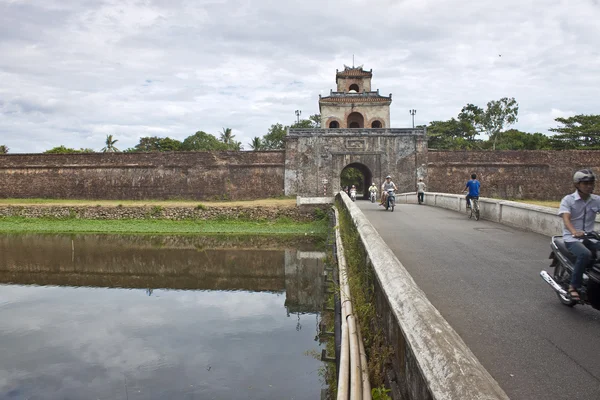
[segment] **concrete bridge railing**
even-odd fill
[[[486,198],[480,196],[480,217],[484,219],[550,236],[562,234],[562,219],[557,215],[558,209],[556,208],[539,206],[511,201]],[[433,193],[425,193],[424,202],[427,205],[440,207],[460,212],[466,213],[466,207],[465,194]],[[396,194],[396,203],[417,203],[417,198],[415,192]],[[596,217],[596,222],[595,229],[600,231],[600,217]]]
[[[388,342],[394,350],[392,388],[396,398],[408,399],[455,400],[473,399],[484,400],[508,400],[507,396],[497,383],[485,369],[460,337],[431,303],[359,208],[349,198],[345,193],[339,193],[336,197],[336,202],[343,212],[348,212],[359,234],[360,241],[367,258],[364,262],[372,267],[376,277],[374,286],[377,312],[380,318]]]

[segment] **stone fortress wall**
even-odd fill
[[[0,198],[113,199],[146,199],[233,200],[277,197],[283,195],[284,151],[244,152],[232,152],[168,152],[132,153],[49,154],[14,154],[0,155]]]
[[[14,154],[0,155],[0,198],[121,199],[146,199],[235,200],[277,197],[285,194],[285,151],[263,152],[187,152],[139,153],[43,154]],[[429,192],[459,193],[473,171],[482,182],[481,196],[515,199],[557,200],[573,190],[570,178],[576,169],[591,168],[600,174],[600,151],[435,151],[429,150],[423,171]],[[411,177],[398,177],[397,182],[406,182],[402,189],[410,190]],[[296,154],[301,157],[310,155]]]
[[[560,200],[566,194],[574,191],[572,180],[573,173],[578,169],[591,168],[600,175],[600,150],[545,151],[541,150],[521,151],[442,151],[428,150],[427,172],[428,176],[427,189],[432,192],[459,193],[463,189],[471,174],[475,173],[481,182],[481,196],[508,199]]]

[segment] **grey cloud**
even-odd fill
[[[242,143],[265,133],[273,122],[292,123],[295,108],[308,115],[318,112],[318,95],[335,87],[335,70],[352,63],[353,53],[357,64],[374,71],[373,87],[394,95],[391,111],[393,126],[406,126],[411,122],[406,109],[417,108],[421,123],[453,117],[467,101],[483,106],[490,100],[514,95],[521,105],[518,129],[547,132],[559,110],[591,113],[598,108],[593,88],[598,86],[600,28],[593,22],[600,17],[600,10],[589,1],[569,8],[561,1],[466,1],[461,8],[444,1],[308,1],[291,4],[264,0],[246,4],[232,1],[193,2],[181,1],[50,1],[32,5],[0,3],[5,30],[0,33],[0,67],[2,111],[0,122],[0,140],[14,152],[41,151],[54,140],[64,140],[76,147],[100,148],[106,134],[116,134],[123,148],[135,145],[139,137],[151,132],[169,132],[170,137],[182,139],[199,129],[216,134],[224,125],[233,127]],[[53,99],[58,108],[34,110],[47,103],[37,97]],[[14,98],[23,98],[24,104],[8,107]]]

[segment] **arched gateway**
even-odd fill
[[[390,174],[401,192],[415,191],[416,180],[421,177],[426,178],[427,143],[425,128],[390,128],[389,107],[391,103],[391,96],[381,96],[378,91],[371,91],[371,83],[372,71],[364,71],[361,66],[356,68],[345,66],[344,71],[337,71],[336,78],[338,90],[325,97],[320,97],[319,101],[322,129],[289,129],[286,141],[285,172],[285,195],[299,195],[304,197],[331,196],[340,189],[340,175],[345,167],[356,166],[363,174],[366,184],[373,182],[380,186],[386,175]]]

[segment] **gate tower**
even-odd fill
[[[330,95],[325,97],[319,96],[319,107],[321,115],[321,128],[309,129],[289,129],[286,139],[285,176],[285,194],[306,197],[332,196],[340,190],[340,175],[344,168],[353,167],[361,171],[363,176],[362,188],[368,188],[373,181],[379,187],[386,175],[390,174],[401,192],[414,191],[418,178],[426,178],[427,141],[425,128],[390,128],[390,107],[393,95],[383,96],[371,89],[372,70],[366,71],[361,67],[344,67],[343,71],[336,70],[337,91],[330,91]]]

